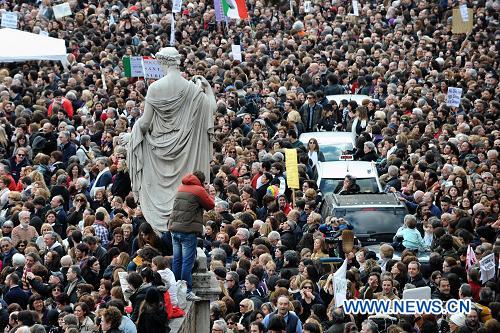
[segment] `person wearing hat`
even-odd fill
[[[64,284],[64,276],[62,272],[58,271],[56,272],[52,272],[49,278],[48,283],[44,283],[35,278],[35,276],[32,272],[28,272],[26,275],[27,280],[33,290],[45,297],[52,297],[52,291],[56,286]]]
[[[453,333],[459,330],[460,328],[465,326],[465,322],[466,318],[464,314],[458,313],[451,315],[449,320],[450,332]]]

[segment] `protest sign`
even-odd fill
[[[459,6],[460,10],[461,17],[463,22],[468,22],[469,18],[468,13],[467,6],[468,5],[464,4]]]
[[[142,57],[138,56],[134,56],[130,57],[125,57],[123,58],[124,72],[126,77],[143,77],[144,75],[142,63]]]
[[[1,27],[16,29],[17,29],[18,17],[17,13],[11,12],[5,12],[2,14],[1,21]]]
[[[172,13],[177,13],[181,12],[182,2],[182,0],[173,0],[172,9]]]
[[[310,13],[311,11],[311,1],[305,1],[304,4],[304,12],[306,13]]]
[[[169,42],[170,46],[175,46],[175,15],[173,12],[171,15],[171,25],[170,36],[170,40]]]
[[[147,57],[143,58],[143,64],[144,76],[147,80],[148,78],[152,79],[159,79],[163,77],[164,75],[163,69],[157,60],[152,58],[145,58]]]
[[[473,10],[469,8],[467,8],[467,16],[466,14],[467,21],[465,21],[461,13],[461,9],[457,8],[455,8],[454,10],[453,8],[452,23],[452,33],[457,34],[465,34],[471,32],[473,27]]]
[[[347,259],[345,259],[341,267],[334,273],[334,277],[333,282],[334,290],[335,306],[338,307],[342,306],[345,299],[347,299],[347,281],[346,277],[347,265]]]
[[[404,290],[403,293],[403,299],[419,299],[417,300],[431,299],[431,288],[428,286],[424,286],[426,287],[422,287]]]
[[[238,61],[242,62],[242,56],[241,49],[241,45],[235,45],[233,44],[231,48],[232,50],[233,59]]]
[[[54,14],[55,18],[58,19],[62,18],[63,17],[72,15],[72,12],[69,3],[61,3],[63,4],[56,5],[52,7]]]
[[[297,153],[296,149],[285,149],[285,157],[287,184],[289,188],[295,189],[299,189],[299,178],[297,158]]]
[[[447,100],[447,106],[458,107],[460,106],[460,102],[462,93],[462,88],[450,87],[448,87]]]
[[[352,3],[353,11],[353,15],[355,16],[359,16],[359,5],[357,0],[353,0]]]
[[[494,253],[491,253],[479,261],[480,267],[480,278],[482,283],[484,283],[495,277],[495,260]]]

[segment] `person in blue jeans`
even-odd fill
[[[204,187],[205,179],[204,173],[200,171],[196,171],[191,174],[188,174],[182,178],[182,183],[178,190],[175,198],[172,212],[169,219],[168,226],[172,236],[173,252],[173,263],[172,267],[176,280],[182,280],[186,281],[187,287],[187,300],[191,301],[200,300],[192,291],[192,270],[194,265],[196,254],[197,237],[202,235],[203,231],[203,216],[204,210],[210,210],[214,208],[214,201],[208,194]]]

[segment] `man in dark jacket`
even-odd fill
[[[420,269],[420,265],[417,261],[413,261],[409,263],[408,268],[409,283],[414,285],[416,288],[427,286],[426,282],[423,278]]]
[[[15,303],[19,304],[24,310],[27,306],[29,297],[28,294],[23,291],[19,286],[19,278],[16,273],[12,273],[7,276],[6,281],[6,285],[8,289],[7,289],[3,298],[8,305]]]
[[[188,174],[182,178],[182,184],[179,188],[174,200],[173,209],[168,224],[169,230],[172,234],[173,248],[173,270],[176,280],[185,280],[187,285],[187,300],[192,301],[200,299],[192,292],[192,271],[196,254],[197,236],[201,236],[203,232],[203,216],[204,210],[210,210],[214,208],[214,200],[209,196],[204,187],[205,179],[204,173],[200,171],[196,171],[191,174]]]

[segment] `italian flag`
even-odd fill
[[[237,19],[247,19],[248,17],[248,13],[247,8],[245,2],[245,0],[222,0],[222,6],[224,13],[224,15],[230,18]]]

